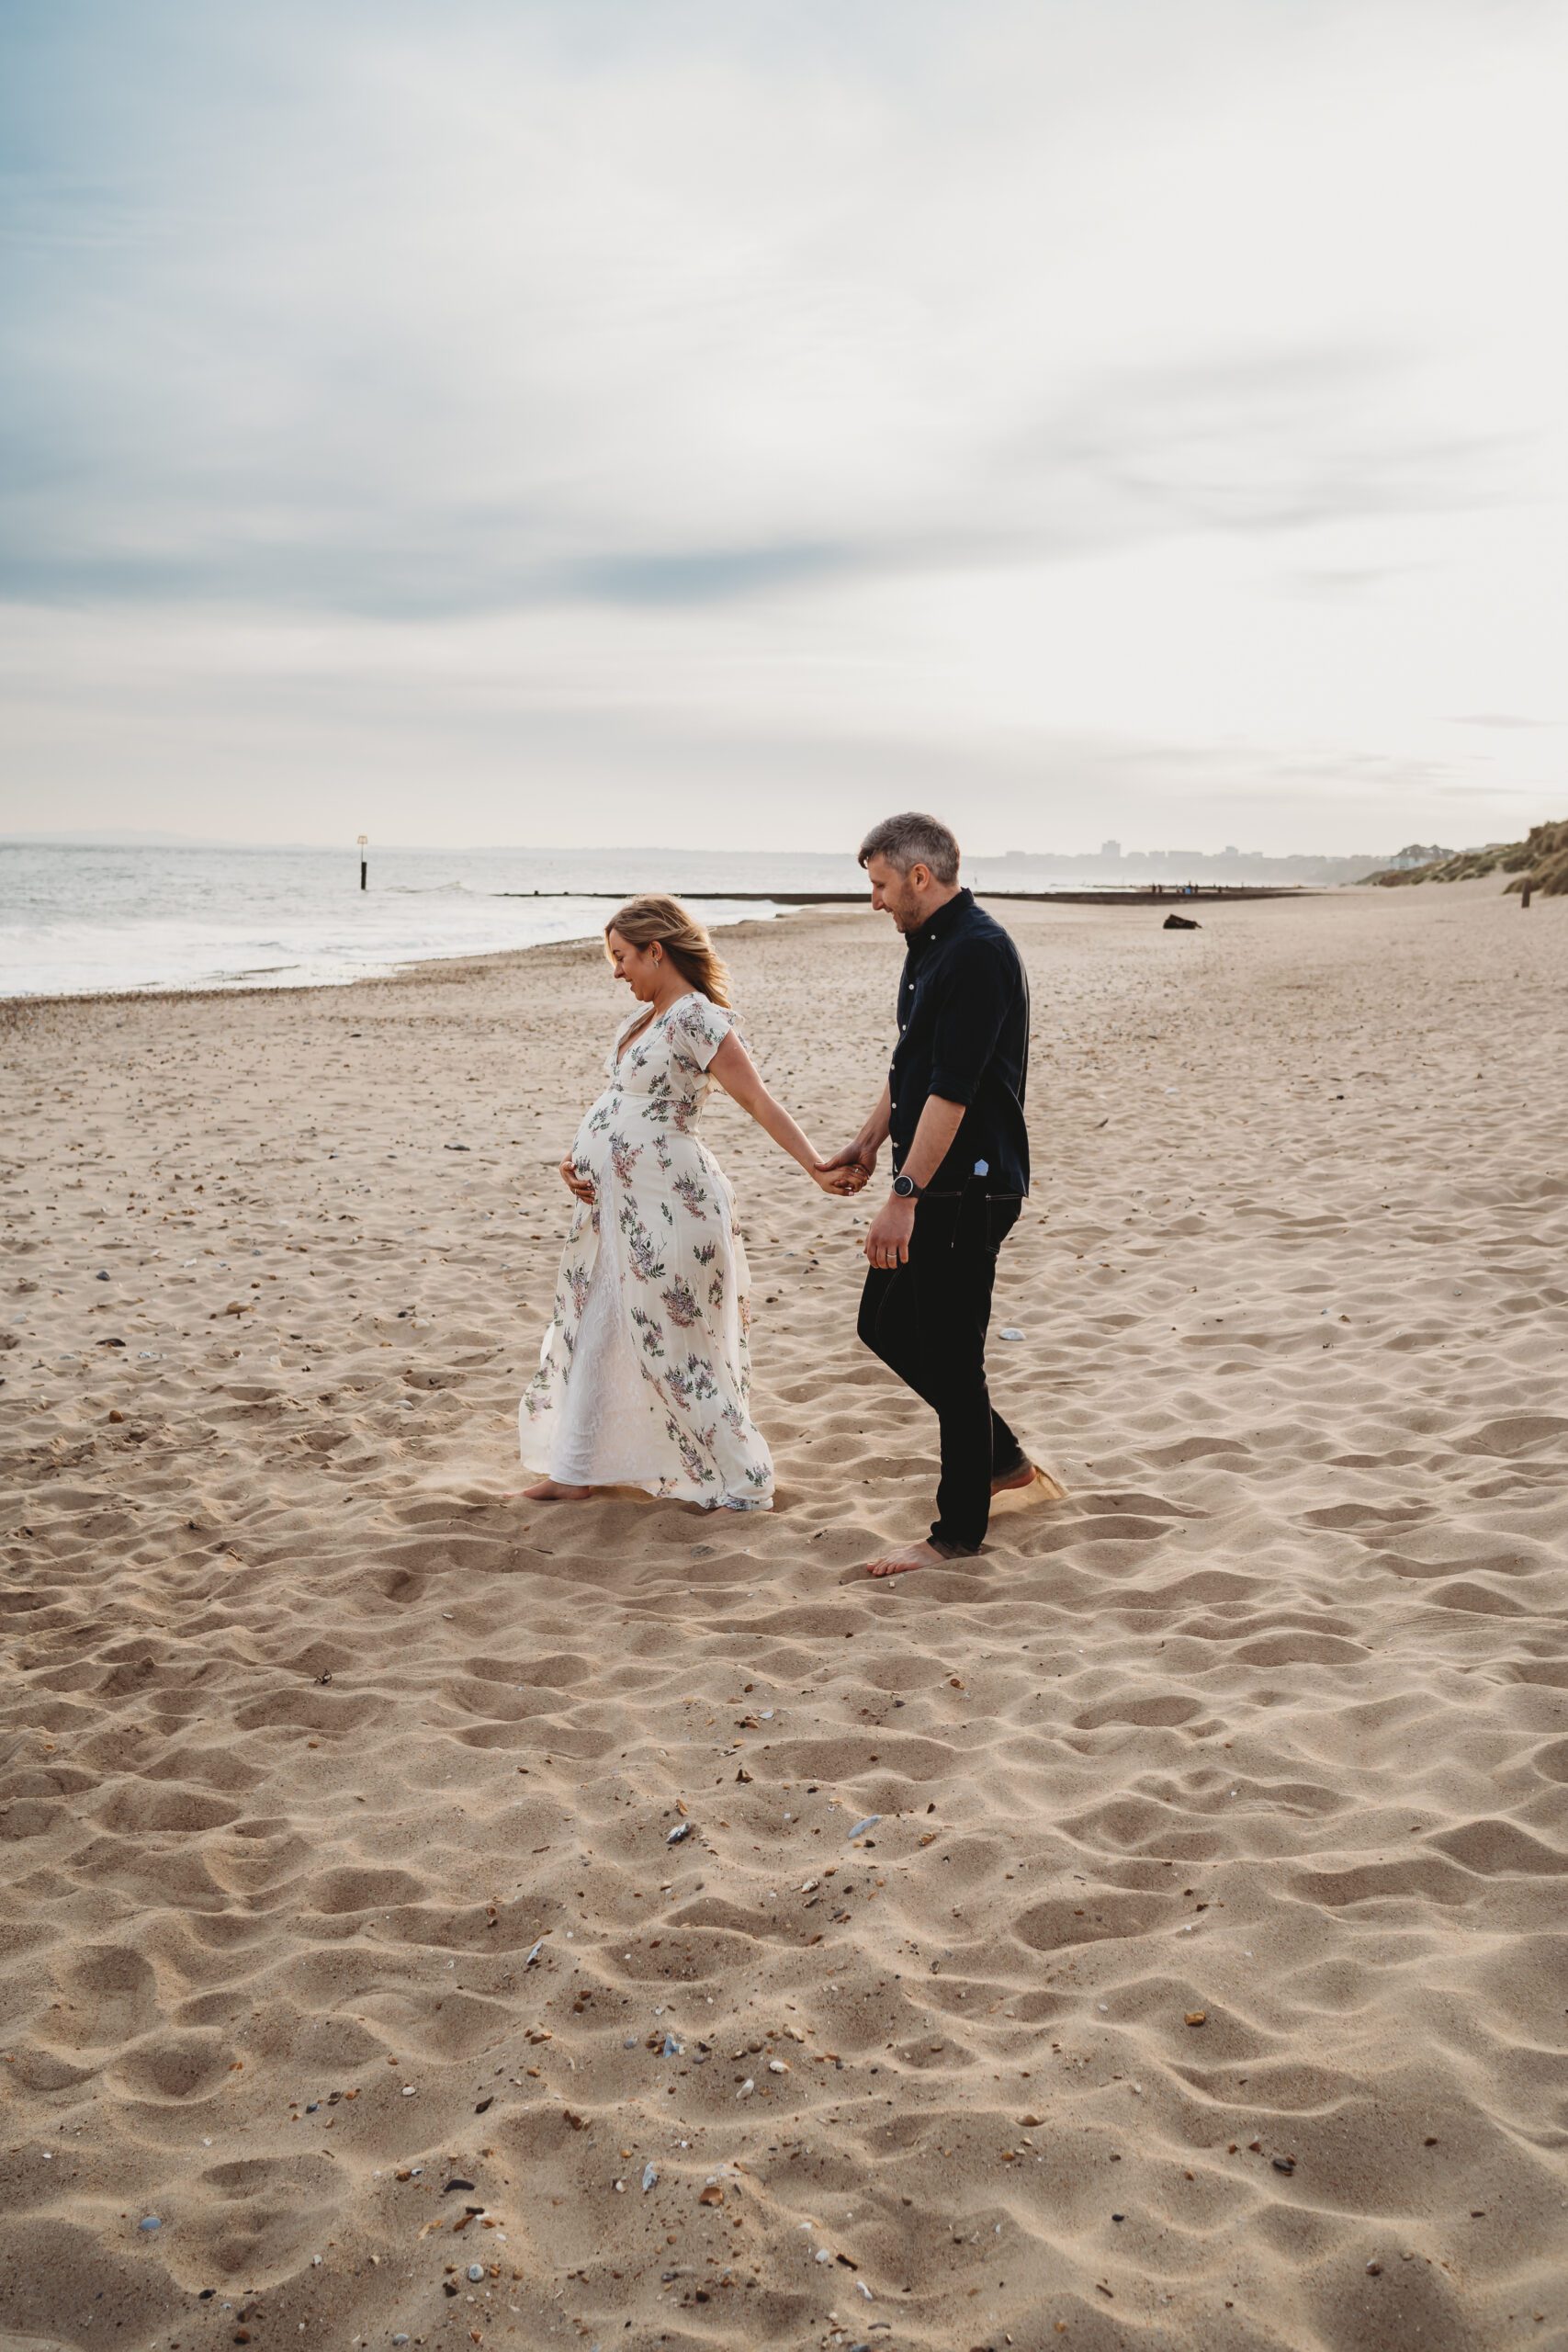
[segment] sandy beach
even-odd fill
[[[999,906],[1032,973],[1033,1198],[1001,1261],[990,1362],[1003,1408],[1069,1498],[997,1518],[986,1556],[881,1585],[857,1565],[930,1517],[933,1426],[853,1339],[866,1204],[825,1200],[725,1102],[705,1118],[741,1200],[754,1282],[756,1404],[779,1466],[776,1512],[740,1520],[616,1493],[569,1510],[513,1500],[516,1399],[536,1361],[569,1204],[556,1171],[623,1005],[592,948],[560,946],[321,991],[59,1002],[4,1010],[4,1648],[0,1662],[0,2341],[12,2349],[321,2346],[1077,2347],[1079,2352],[1476,2352],[1568,2345],[1568,900],[1521,909],[1492,883],[1201,908],[1200,932],[1166,933],[1155,910]],[[881,1080],[899,952],[888,924],[852,910],[726,932],[744,1027],[773,1088],[825,1148],[847,1142]]]

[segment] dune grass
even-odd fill
[[[1535,826],[1522,842],[1493,844],[1456,854],[1417,868],[1382,870],[1365,878],[1371,884],[1384,887],[1468,879],[1500,872],[1514,877],[1506,886],[1510,892],[1521,892],[1528,882],[1533,893],[1547,896],[1568,894],[1568,819]]]

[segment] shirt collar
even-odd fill
[[[942,937],[956,922],[963,914],[974,908],[973,891],[966,887],[961,888],[953,898],[942,905],[917,932],[909,935],[909,946],[922,950]]]

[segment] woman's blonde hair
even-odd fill
[[[606,942],[612,931],[639,949],[659,944],[689,984],[717,1006],[729,1008],[729,975],[714,950],[707,930],[677,900],[662,894],[649,894],[627,901],[605,925]]]

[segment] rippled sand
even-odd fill
[[[998,1518],[986,1557],[881,1585],[856,1564],[929,1517],[931,1423],[853,1341],[859,1211],[823,1201],[725,1105],[713,1132],[750,1216],[760,1406],[783,1490],[771,1519],[716,1520],[627,1494],[556,1510],[509,1500],[514,1403],[536,1353],[567,1205],[552,1161],[592,1092],[615,1001],[600,963],[567,948],[316,994],[39,1006],[10,1019],[4,1171],[5,1650],[0,1688],[0,2337],[7,2346],[491,2345],[1191,2347],[1453,2352],[1568,2344],[1568,902],[1520,909],[1487,886],[1202,909],[1200,933],[1165,934],[1152,910],[1009,909],[1034,980],[1036,1197],[1002,1261],[992,1359],[1004,1406],[1070,1498]],[[747,1026],[775,1087],[825,1143],[847,1139],[879,1079],[897,953],[878,922],[843,913],[728,934]]]

